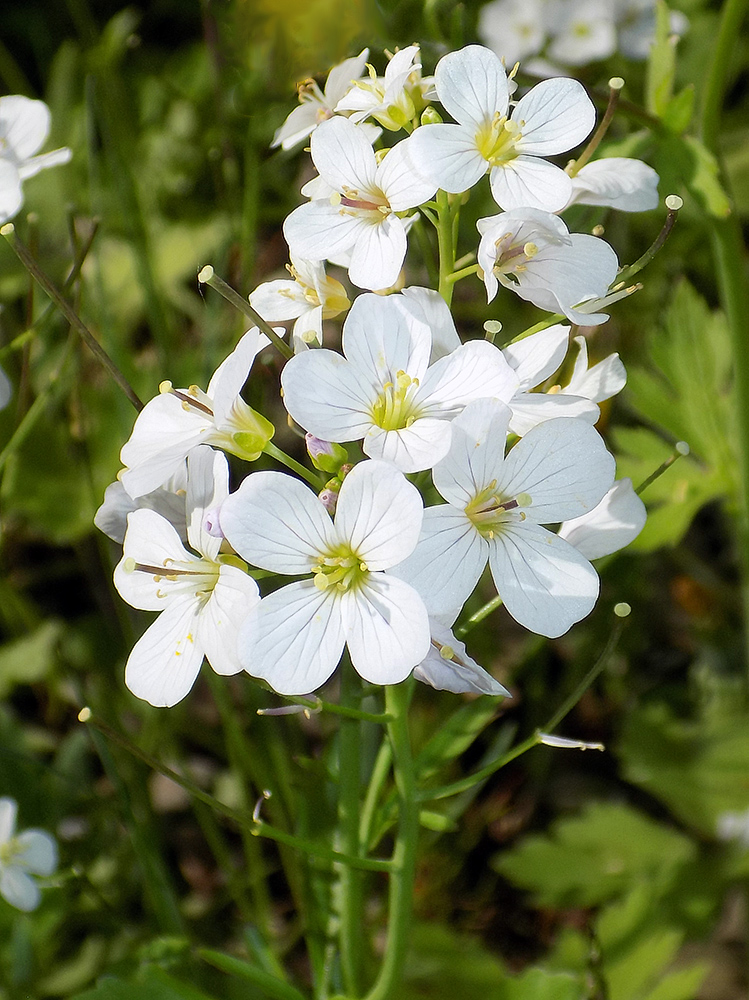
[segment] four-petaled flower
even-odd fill
[[[57,866],[57,847],[54,838],[45,830],[31,829],[15,834],[17,810],[17,803],[9,797],[1,797],[0,802],[0,895],[11,905],[23,911],[31,911],[40,904],[40,889],[32,876],[48,876],[54,873]]]
[[[50,111],[45,103],[19,95],[0,96],[0,223],[6,222],[17,214],[23,203],[22,182],[49,167],[66,163],[72,158],[71,149],[62,148],[40,155],[36,155],[46,141],[50,131]]]
[[[426,508],[421,538],[413,555],[392,571],[419,590],[430,614],[441,615],[461,606],[474,588],[488,561],[499,595],[511,616],[530,630],[549,637],[558,637],[591,611],[598,596],[599,580],[591,564],[568,542],[541,526],[581,515],[597,505],[613,482],[614,461],[594,427],[578,419],[558,418],[540,423],[504,455],[510,410],[499,401],[486,399],[471,403],[453,423],[453,440],[448,456],[433,469],[433,482],[447,504]]]
[[[581,84],[576,80],[565,78],[544,80],[529,91],[510,112],[507,75],[501,61],[493,52],[481,46],[471,45],[443,57],[437,65],[435,76],[438,98],[458,124],[429,124],[416,129],[410,139],[410,156],[416,168],[444,191],[459,193],[470,189],[488,170],[493,197],[503,209],[529,207],[554,212],[564,208],[572,193],[572,180],[563,170],[541,158],[571,149],[585,139],[595,123],[595,109]]]
[[[280,472],[252,473],[221,507],[221,528],[233,548],[251,564],[273,572],[290,575],[312,574],[312,578],[291,583],[263,598],[252,611],[239,634],[239,656],[248,673],[264,679],[281,694],[306,694],[322,686],[336,668],[346,643],[354,667],[363,678],[375,684],[398,684],[426,657],[430,642],[429,622],[423,600],[411,586],[386,573],[414,550],[421,526],[424,505],[418,492],[389,462],[365,461],[356,466],[343,481],[333,521],[320,500],[300,481]]]

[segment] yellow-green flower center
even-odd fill
[[[18,838],[11,838],[0,845],[0,866],[4,866],[12,864],[18,857],[24,853],[25,847]]]
[[[402,429],[410,427],[418,415],[418,407],[415,401],[415,397],[420,381],[401,370],[397,373],[395,382],[386,382],[372,407],[371,415],[374,424],[383,429],[389,431]]]
[[[313,581],[316,588],[323,591],[333,588],[338,592],[343,593],[349,590],[358,588],[366,579],[369,573],[367,565],[355,551],[348,545],[344,544],[338,547],[320,560],[318,564],[312,567],[314,575]]]
[[[491,122],[480,129],[476,136],[476,145],[481,155],[488,161],[491,166],[501,166],[520,154],[516,147],[517,143],[522,137],[520,128],[516,122],[496,112]]]
[[[525,519],[526,515],[520,508],[529,507],[533,501],[528,493],[521,493],[514,497],[501,497],[497,492],[497,484],[495,479],[490,484],[473,498],[465,508],[466,514],[482,536],[489,539],[494,538],[495,533],[504,526],[512,522]]]

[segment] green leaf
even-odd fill
[[[579,976],[561,972],[550,972],[540,968],[530,968],[517,977],[508,977],[502,982],[498,991],[492,994],[492,1000],[583,1000],[588,994]]]
[[[489,698],[481,698],[462,706],[440,725],[436,732],[417,755],[415,765],[419,782],[423,781],[457,759],[475,740],[478,735],[496,716],[498,709],[496,700]]]
[[[695,89],[692,83],[685,87],[669,101],[663,113],[663,121],[666,127],[675,134],[680,135],[687,129],[691,121],[694,109],[695,97]]]
[[[683,140],[692,157],[692,171],[687,180],[687,185],[691,193],[708,213],[719,218],[726,218],[731,213],[731,203],[719,179],[719,166],[716,158],[699,140],[692,136],[684,136]]]
[[[415,925],[411,933],[409,952],[404,981],[397,991],[397,1000],[456,1000],[484,1000],[498,995],[496,991],[506,976],[501,959],[486,950],[475,938],[461,935],[438,923],[424,923]]]
[[[458,826],[452,818],[442,813],[430,810],[421,810],[419,816],[419,823],[425,828],[439,833],[456,830]]]
[[[70,1000],[131,1000],[135,997],[139,1000],[217,1000],[191,985],[180,982],[157,967],[147,967],[126,980],[116,977],[104,977],[94,989],[76,995]]]
[[[749,719],[742,717],[722,719],[713,723],[684,721],[674,718],[666,704],[656,704],[626,718],[618,750],[627,779],[661,800],[683,821],[708,835],[714,835],[717,819],[722,812],[745,810],[749,801]]]
[[[0,648],[0,698],[6,698],[18,685],[36,683],[47,678],[54,669],[58,644],[63,631],[63,626],[61,622],[49,619],[28,635],[6,644]]]
[[[303,995],[289,984],[257,966],[232,956],[210,949],[200,948],[197,955],[209,964],[229,974],[259,986],[264,990],[267,997],[276,1000],[304,1000]]]
[[[655,36],[648,59],[646,75],[646,107],[648,111],[660,117],[664,114],[672,97],[675,68],[675,48],[677,39],[672,35],[670,27],[670,12],[664,0],[658,0],[656,7],[656,25]]]
[[[593,906],[621,895],[639,880],[649,881],[652,891],[665,891],[671,884],[678,869],[693,857],[695,847],[687,838],[654,822],[623,804],[593,803],[578,817],[562,819],[553,824],[548,835],[527,836],[514,850],[496,857],[492,866],[518,885],[533,891],[539,904],[555,906]]]

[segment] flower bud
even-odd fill
[[[433,124],[439,124],[443,122],[443,119],[434,107],[429,106],[421,113],[420,122],[422,125]]]
[[[343,463],[347,462],[348,454],[345,448],[338,444],[320,439],[308,432],[305,436],[305,441],[308,453],[315,468],[333,475],[337,475]]]

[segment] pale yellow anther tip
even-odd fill
[[[85,707],[80,710],[77,717],[79,722],[84,723],[88,722],[92,716],[92,712],[89,707]]]
[[[679,211],[683,206],[683,200],[680,196],[672,194],[666,197],[665,202],[666,208],[670,211]]]
[[[613,610],[615,615],[620,618],[625,618],[629,616],[631,612],[631,607],[628,603],[624,602],[620,602],[615,605]]]
[[[625,80],[621,77],[617,76],[611,78],[608,82],[610,89],[614,90],[619,91],[624,88],[625,84]]]
[[[8,223],[0,228],[0,234],[4,237],[10,236],[14,234],[15,228],[12,223]]]
[[[208,282],[213,278],[214,274],[214,268],[210,265],[205,265],[201,270],[198,275],[198,283],[204,284]]]

